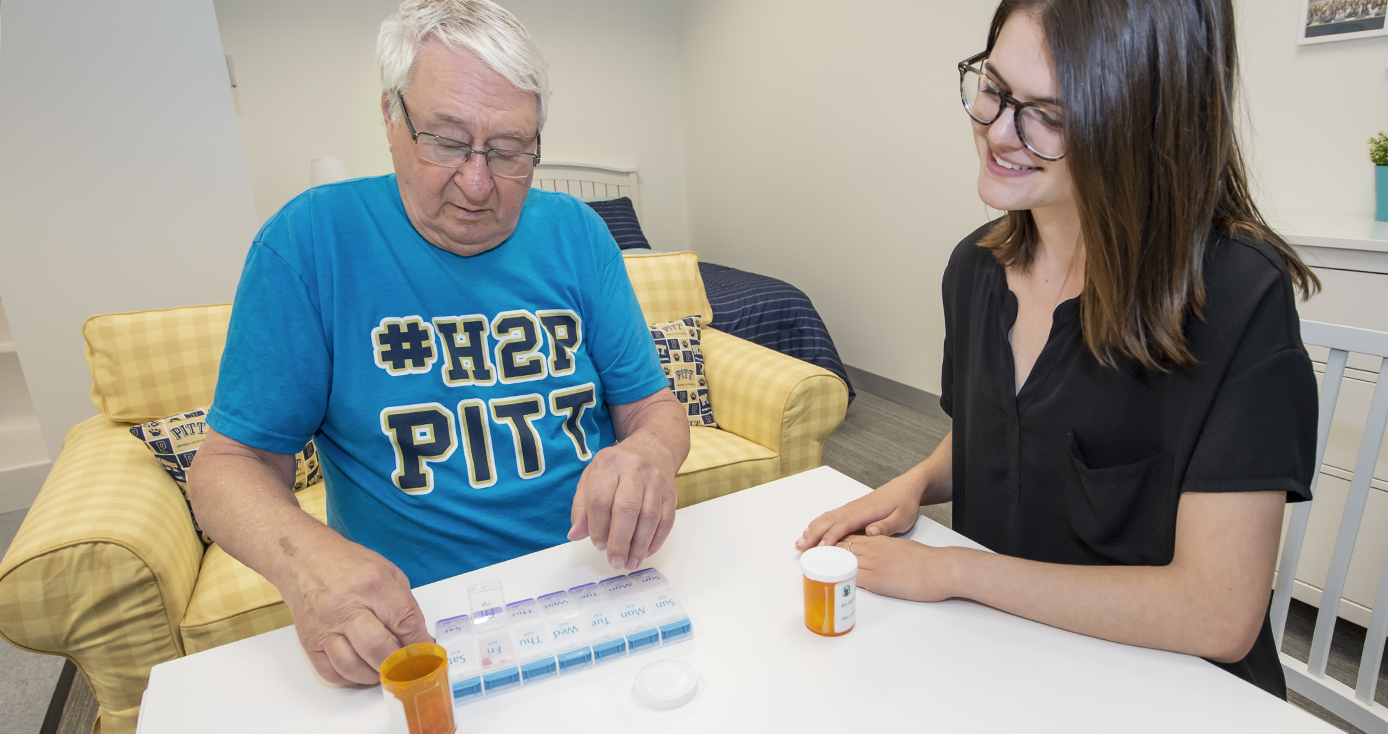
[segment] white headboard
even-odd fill
[[[639,220],[642,215],[638,176],[636,169],[568,163],[554,163],[544,162],[536,166],[532,184],[533,188],[564,192],[583,198],[604,197],[630,197]]]

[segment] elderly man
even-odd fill
[[[384,88],[381,102],[396,174],[317,187],[290,202],[264,225],[253,244],[239,285],[207,437],[192,471],[190,493],[197,519],[225,550],[272,581],[292,610],[300,640],[319,673],[330,682],[375,684],[379,663],[400,645],[431,639],[409,588],[588,535],[614,568],[631,570],[663,544],[675,517],[674,476],[689,450],[688,424],[666,383],[617,248],[601,219],[573,196],[530,190],[548,100],[543,62],[525,30],[511,14],[486,0],[408,0],[382,26],[377,52]],[[317,440],[327,482],[328,527],[300,510],[290,490],[295,471],[293,455],[312,436]]]

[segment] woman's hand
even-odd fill
[[[815,519],[796,542],[797,549],[803,550],[819,545],[834,545],[850,533],[866,529],[868,536],[892,535],[906,532],[912,528],[919,516],[919,506],[922,490],[917,479],[910,472],[894,479],[873,492]]]
[[[853,553],[858,559],[857,586],[877,594],[910,600],[934,602],[958,596],[954,582],[955,577],[954,548],[936,548],[903,538],[853,536],[837,544]]]

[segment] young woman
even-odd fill
[[[1268,229],[1251,200],[1235,135],[1236,48],[1231,0],[1003,0],[994,17],[984,52],[960,64],[962,94],[981,161],[978,192],[988,206],[1009,212],[957,245],[942,283],[947,330],[941,400],[954,428],[929,459],[874,492],[811,522],[796,547],[836,543],[858,555],[862,588],[922,602],[964,597],[1057,627],[1121,642],[1200,655],[1282,698],[1286,688],[1266,615],[1285,502],[1309,499],[1318,397],[1312,367],[1300,339],[1294,289],[1306,295],[1319,287],[1315,277],[1282,239]],[[914,525],[920,505],[953,500],[953,528],[998,553],[931,547],[893,537]]]

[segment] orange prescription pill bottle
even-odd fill
[[[805,551],[801,557],[804,591],[805,626],[814,633],[825,636],[840,636],[850,631],[855,625],[855,614],[857,558],[851,551],[835,546],[818,546]]]
[[[400,649],[388,656],[380,668],[381,685],[387,702],[390,723],[389,734],[453,734],[456,728],[453,713],[453,701],[447,675],[447,652],[443,647],[432,643],[417,643]]]

